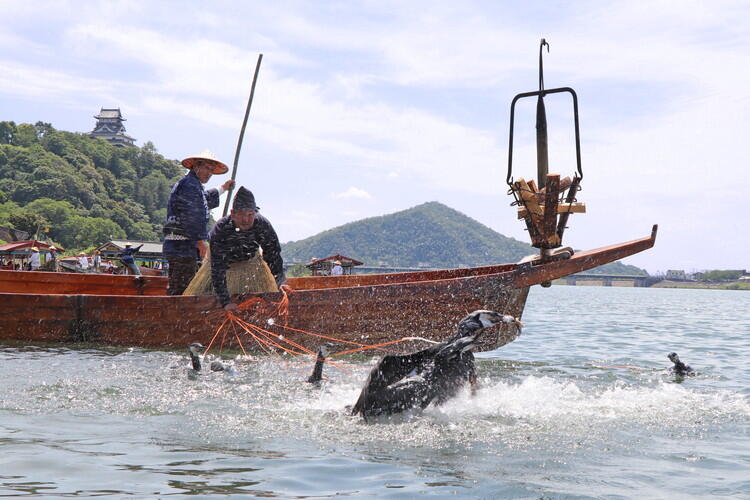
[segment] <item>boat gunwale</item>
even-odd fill
[[[518,272],[541,275],[535,279],[531,279],[534,283],[514,283],[514,288],[528,286],[571,274],[562,270],[592,257],[614,253],[625,252],[625,256],[608,260],[604,263],[637,253],[653,246],[656,236],[657,227],[655,224],[650,236],[575,253],[571,258],[547,263],[501,264],[468,268],[458,268],[443,270],[421,271],[405,273],[384,273],[372,275],[350,275],[343,277],[305,277],[300,279],[313,283],[319,280],[344,281],[353,281],[352,277],[368,280],[381,281],[369,284],[353,284],[341,286],[294,288],[291,294],[368,288],[391,287],[424,283],[433,283],[438,284],[487,277],[506,275],[505,277]],[[150,299],[167,297],[180,299],[188,296],[149,295],[97,294],[81,294],[71,293],[57,294],[0,292],[0,296],[5,295],[15,295],[38,296],[46,295],[73,296],[85,295],[96,297],[145,297]],[[252,297],[277,298],[281,296],[281,292],[273,292],[258,294],[248,294],[239,296],[245,300]],[[432,279],[411,279],[425,276],[446,274],[457,273],[461,276]],[[584,263],[580,270],[593,268],[601,264]],[[397,277],[398,281],[382,282],[385,277]],[[501,268],[510,268],[499,272],[491,272]],[[549,270],[549,275],[541,276],[545,270]]]

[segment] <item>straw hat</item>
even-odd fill
[[[55,251],[58,249],[54,246],[51,246],[47,249],[51,251]]]
[[[191,170],[197,160],[205,160],[210,162],[213,165],[212,174],[223,174],[228,172],[228,167],[216,158],[209,150],[205,150],[197,154],[189,157],[182,160],[181,164],[186,168]]]
[[[341,261],[337,260],[336,260],[332,262],[334,263],[333,264],[337,265],[341,265]]]
[[[39,251],[38,247],[34,246],[32,246],[31,249],[31,251],[37,252]]]
[[[77,255],[79,256],[84,256],[84,257],[87,255],[83,252],[82,252]]]

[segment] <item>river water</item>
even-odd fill
[[[360,360],[327,369],[328,380],[318,389],[304,383],[312,363],[286,363],[261,359],[239,363],[240,374],[232,378],[215,374],[188,381],[184,352],[80,350],[0,345],[0,495],[41,498],[82,497],[177,498],[196,495],[201,498],[242,497],[318,498],[346,497],[411,498],[415,496],[485,498],[750,498],[750,293],[738,291],[581,287],[556,287],[531,290],[524,317],[525,327],[522,337],[495,352],[479,354],[478,366],[482,387],[473,398],[466,393],[442,407],[369,424],[345,414],[343,407],[354,402],[373,360]],[[675,351],[699,373],[680,380],[669,374],[668,352]]]

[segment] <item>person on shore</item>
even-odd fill
[[[50,271],[57,272],[58,270],[57,253],[57,249],[54,245],[49,248],[48,263],[48,267]]]
[[[230,215],[219,220],[210,233],[211,265],[211,281],[214,292],[224,310],[235,310],[238,306],[231,301],[230,294],[276,292],[280,289],[291,293],[291,289],[286,283],[281,254],[281,246],[276,233],[269,220],[259,214],[252,192],[241,186],[234,199]]]
[[[334,264],[331,270],[331,276],[339,276],[343,275],[343,268],[340,261],[336,260],[332,263]]]
[[[132,247],[131,243],[126,243],[124,249],[120,253],[120,257],[121,261],[125,266],[128,274],[138,275],[138,276],[142,274],[139,267],[135,262],[134,255],[142,248],[143,244],[142,244],[137,247]]]
[[[31,247],[30,264],[30,270],[34,271],[38,271],[41,266],[41,256],[37,247]]]
[[[90,268],[88,259],[85,254],[86,253],[80,252],[78,258],[78,264],[81,269],[85,272],[88,272],[89,266]]]
[[[101,255],[99,250],[95,250],[93,254],[92,262],[93,266],[93,270],[97,273],[101,273]]]
[[[234,186],[234,180],[225,181],[220,188],[206,191],[203,186],[214,174],[223,174],[228,171],[228,167],[207,150],[196,155],[184,159],[181,164],[190,171],[172,187],[167,208],[167,218],[164,228],[165,239],[162,251],[168,262],[168,295],[181,295],[196,273],[198,260],[205,257],[208,247],[207,225],[210,215],[209,210],[219,206],[219,198],[222,193]]]

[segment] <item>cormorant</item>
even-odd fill
[[[426,408],[430,403],[441,404],[455,396],[466,383],[476,384],[476,375],[473,354],[471,350],[484,329],[500,323],[514,323],[520,332],[523,323],[514,317],[487,310],[476,310],[461,320],[454,335],[445,341],[418,352],[405,355],[385,355],[371,371],[357,401],[352,409],[351,414],[366,417],[397,413],[413,408]]]
[[[320,345],[318,350],[315,364],[311,375],[308,377],[307,382],[312,383],[317,383],[322,380],[322,376],[323,366],[326,358],[330,352],[331,344],[325,343]]]
[[[677,353],[673,352],[668,355],[668,359],[675,365],[671,368],[671,372],[678,376],[693,375],[694,371],[690,366],[681,361]]]

